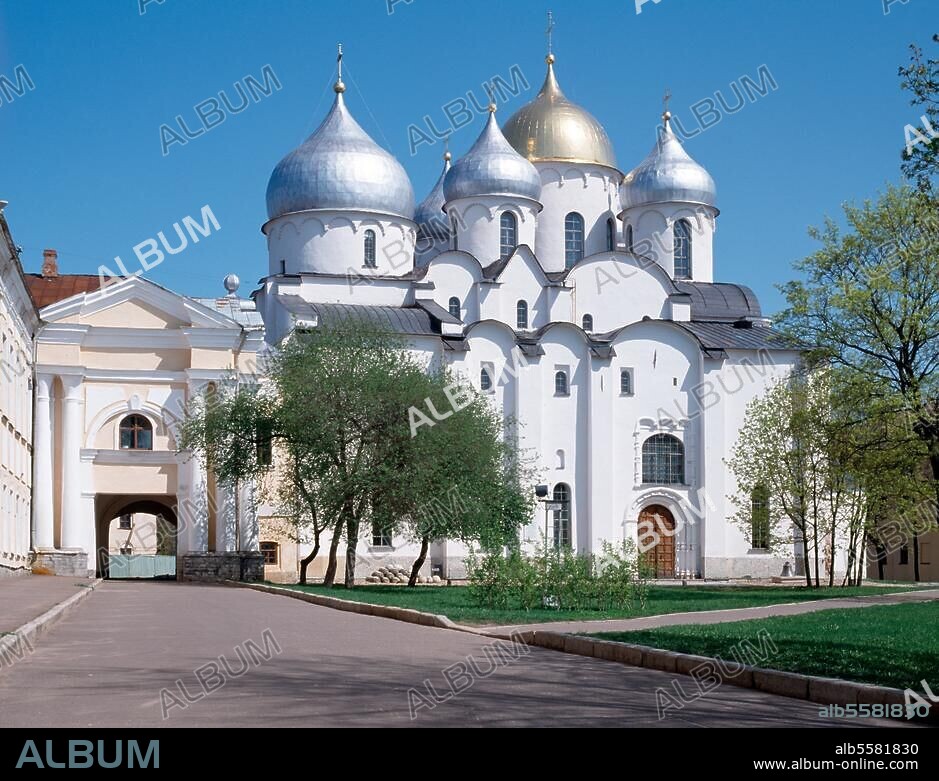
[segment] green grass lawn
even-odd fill
[[[637,604],[632,611],[572,611],[541,609],[527,611],[520,609],[496,610],[476,605],[472,600],[468,588],[464,586],[421,587],[362,585],[349,590],[342,587],[326,588],[320,585],[294,586],[288,587],[319,594],[377,604],[408,608],[444,615],[456,622],[475,624],[512,624],[575,620],[597,620],[672,613],[747,607],[830,598],[890,593],[911,590],[907,587],[886,588],[870,587],[808,589],[804,587],[752,587],[652,586],[647,604],[641,609]]]
[[[767,618],[720,624],[663,627],[659,629],[591,635],[599,638],[649,646],[681,652],[732,659],[731,647],[745,639],[760,647],[757,632],[766,629],[778,651],[760,663],[761,667],[921,691],[924,678],[934,692],[939,692],[939,602],[879,606],[867,608],[826,610],[804,615]]]

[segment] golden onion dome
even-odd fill
[[[568,100],[558,85],[553,68],[554,56],[549,54],[546,60],[548,67],[545,81],[536,98],[513,114],[502,128],[505,137],[519,153],[533,162],[557,161],[598,164],[616,168],[615,156],[608,136],[599,121],[584,109]]]

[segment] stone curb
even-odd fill
[[[875,685],[736,664],[713,658],[669,651],[645,646],[595,639],[589,637],[537,630],[513,634],[493,633],[488,635],[506,640],[513,639],[552,650],[668,672],[691,675],[691,671],[706,663],[714,670],[719,670],[722,683],[744,688],[751,688],[778,695],[824,704],[905,704],[904,690]],[[939,722],[939,709],[932,707],[923,721]],[[735,672],[726,672],[731,665]]]
[[[466,631],[466,628],[453,622],[445,616],[392,606],[378,605],[333,597],[323,596],[293,589],[262,584],[231,581],[224,581],[226,585],[237,586],[272,594],[282,595],[321,606],[365,615],[369,615],[433,627]]]
[[[88,585],[82,584],[83,589],[67,598],[33,619],[22,625],[12,632],[0,636],[0,658],[5,662],[12,657],[19,658],[22,653],[22,645],[24,641],[31,651],[35,639],[49,628],[60,618],[85,599],[104,581],[100,578],[89,581]],[[0,664],[0,671],[4,668],[4,664]],[[7,661],[6,666],[11,666]]]

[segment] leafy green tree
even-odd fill
[[[849,230],[844,233],[831,218],[822,229],[812,228],[809,233],[821,243],[820,249],[795,265],[804,277],[782,287],[789,303],[778,324],[803,343],[816,346],[808,357],[811,363],[825,363],[850,375],[865,394],[864,408],[869,416],[894,421],[907,417],[912,432],[928,458],[935,487],[939,487],[939,216],[929,195],[904,187],[891,187],[874,202],[844,206]],[[914,578],[919,579],[918,538],[914,536]]]
[[[732,519],[748,537],[753,533],[755,521],[762,526],[759,533],[767,550],[775,551],[790,541],[792,527],[799,531],[803,542],[806,585],[811,587],[813,567],[816,588],[820,585],[821,540],[828,529],[826,491],[829,481],[826,439],[819,424],[828,416],[827,384],[800,377],[779,381],[748,405],[746,416],[727,464],[736,479],[737,491],[730,497],[737,510]],[[764,518],[754,518],[755,505],[768,511]]]
[[[408,585],[414,586],[431,541],[445,538],[479,542],[486,548],[500,547],[516,542],[519,528],[531,518],[535,498],[527,483],[532,482],[530,470],[518,453],[511,425],[507,430],[500,414],[483,395],[478,394],[449,370],[426,375],[426,397],[436,411],[453,408],[453,414],[432,426],[414,428],[407,459],[402,466],[401,491],[395,496],[396,516],[401,520],[395,527],[422,547],[412,567]]]
[[[920,532],[921,512],[930,498],[932,486],[924,470],[927,461],[925,446],[911,429],[908,416],[896,413],[902,405],[892,400],[883,401],[864,378],[846,370],[832,371],[831,413],[827,430],[832,460],[837,466],[832,493],[844,493],[848,514],[845,531],[848,538],[848,567],[846,575],[848,585],[858,585],[863,577],[861,552],[882,543],[883,532],[889,527],[892,538],[898,529],[911,536]]]
[[[431,540],[444,535],[475,540],[491,534],[501,540],[528,517],[519,509],[525,501],[513,448],[503,441],[497,417],[469,386],[420,363],[402,339],[358,318],[293,333],[271,358],[265,383],[221,390],[215,400],[190,410],[182,426],[181,449],[191,450],[211,464],[221,482],[257,479],[291,516],[299,528],[312,529],[313,551],[301,565],[301,580],[306,579],[306,568],[318,551],[321,533],[332,530],[324,583],[331,586],[337,577],[339,544],[346,542],[345,585],[353,587],[357,544],[363,530],[375,524],[388,530],[402,529],[422,543],[422,554],[414,569],[413,582]],[[420,509],[442,503],[455,490],[460,498],[459,511],[429,525],[407,522],[408,517],[421,519]],[[435,410],[459,407],[434,425],[412,429],[410,410],[425,409],[428,397],[436,401]],[[269,453],[277,457],[277,468],[271,471]]]
[[[939,59],[925,58],[922,48],[911,44],[911,60],[909,65],[900,67],[901,86],[911,93],[911,105],[921,107],[926,122],[922,128],[906,126],[907,144],[903,152],[903,172],[924,191],[931,189],[933,180],[939,172]],[[932,42],[939,44],[939,33],[932,36]]]

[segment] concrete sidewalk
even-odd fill
[[[21,575],[0,578],[0,633],[13,632],[78,592],[93,586],[94,580],[75,577],[66,577],[39,575]]]
[[[880,605],[931,601],[939,598],[939,588],[891,594],[817,600],[798,603],[788,603],[746,608],[678,613],[629,619],[614,619],[589,621],[571,621],[476,627],[480,632],[502,634],[517,630],[539,630],[577,634],[630,631],[674,625],[708,624],[729,622],[778,616],[795,615],[833,609],[858,608]]]

